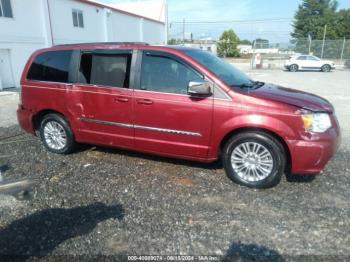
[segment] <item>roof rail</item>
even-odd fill
[[[55,45],[55,47],[65,46],[69,46],[86,45],[149,45],[148,43],[142,42],[92,42],[90,43],[81,43],[63,44]]]

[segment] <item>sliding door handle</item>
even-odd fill
[[[152,105],[153,103],[153,101],[148,99],[141,99],[137,100],[138,105],[139,104],[148,105]]]
[[[123,103],[128,102],[129,102],[129,98],[123,96],[119,96],[114,99],[116,103],[117,102],[125,102]]]

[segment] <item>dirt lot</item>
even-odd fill
[[[0,127],[6,127],[17,124],[16,113],[17,106],[19,101],[19,94],[18,90],[14,90],[16,91],[10,91],[12,92],[6,91],[0,92]]]
[[[7,179],[36,175],[39,179],[36,197],[30,202],[19,202],[11,197],[0,196],[0,254],[21,254],[25,256],[44,256],[77,255],[108,255],[107,259],[123,258],[115,255],[216,255],[226,258],[251,254],[250,259],[254,259],[279,260],[346,260],[350,260],[350,208],[349,204],[350,164],[350,95],[348,91],[350,71],[339,71],[327,74],[310,72],[292,73],[277,71],[261,71],[249,70],[243,65],[239,65],[257,80],[272,82],[316,93],[329,99],[335,106],[343,131],[343,143],[339,152],[330,163],[324,173],[316,177],[285,177],[279,186],[269,190],[257,191],[234,185],[226,176],[219,163],[206,165],[183,161],[172,160],[105,148],[84,146],[70,156],[53,155],[45,151],[38,140],[29,135],[11,136],[22,133],[17,126],[8,127],[9,122],[0,129],[0,137],[10,137],[0,142],[0,166],[7,170],[4,174]],[[0,99],[0,109],[4,105]]]

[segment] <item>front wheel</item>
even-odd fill
[[[291,66],[290,64],[289,70],[292,72],[297,72],[299,69],[298,65],[294,64],[292,64]]]
[[[322,72],[330,72],[331,68],[329,65],[323,65],[321,69]]]
[[[241,133],[232,137],[227,143],[223,151],[223,164],[228,177],[238,184],[253,188],[257,188],[259,189],[272,187],[278,184],[280,181],[285,168],[286,160],[284,149],[278,140],[267,134],[260,132],[249,132],[245,133]]]

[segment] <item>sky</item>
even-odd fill
[[[302,0],[168,0],[169,23],[170,29],[169,31],[170,37],[178,38],[182,37],[183,26],[182,22],[185,18],[185,31],[188,38],[192,32],[195,39],[206,38],[217,39],[224,30],[233,29],[239,37],[241,39],[253,40],[257,38],[263,38],[268,39],[273,43],[289,43],[290,35],[292,31],[292,20],[295,13]],[[350,8],[350,0],[338,0],[339,4],[339,8]],[[141,1],[139,0],[100,0],[101,2],[110,3],[116,3],[132,1]],[[201,22],[226,21],[223,23],[190,23],[199,21]],[[273,21],[260,21],[265,19],[277,19]]]

